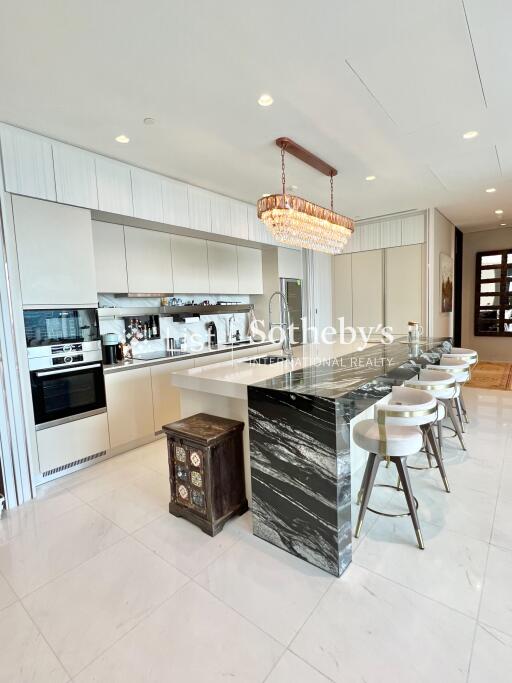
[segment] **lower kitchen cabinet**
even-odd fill
[[[153,397],[151,383],[151,371],[150,366],[138,369],[123,370],[105,375],[105,383],[111,448],[115,448],[154,434]]]
[[[195,363],[192,359],[157,365],[151,367],[151,377],[153,404],[154,426],[154,433],[159,432],[164,425],[177,420],[181,418],[180,399],[180,389],[172,385],[171,376],[173,372],[193,368]]]
[[[66,423],[36,432],[38,449],[39,465],[41,473],[48,472],[55,468],[74,463],[92,455],[98,454],[109,449],[109,431],[106,412]]]

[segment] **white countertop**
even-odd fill
[[[247,386],[326,360],[343,356],[358,351],[361,341],[349,344],[307,344],[299,346],[293,348],[293,360],[280,362],[270,365],[243,362],[263,355],[282,355],[282,350],[250,355],[246,358],[241,357],[235,359],[184,370],[179,370],[173,373],[171,380],[174,385],[183,389],[214,394],[241,399],[247,399]]]

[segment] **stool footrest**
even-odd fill
[[[396,517],[400,517],[411,516],[411,512],[406,512],[397,514],[385,513],[387,512],[377,510],[367,506],[367,510],[372,512],[377,515],[395,518]],[[389,488],[401,493],[404,493],[403,489],[400,489],[393,485],[389,484],[375,484],[374,487],[378,487]],[[414,495],[413,497],[416,509],[418,509],[419,505],[418,501]]]

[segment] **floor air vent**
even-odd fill
[[[51,476],[55,474],[78,466],[106,455],[106,450],[99,452],[83,458],[52,469],[46,471],[42,473],[42,477],[45,478]]]

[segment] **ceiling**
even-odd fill
[[[314,0],[171,0],[2,0],[0,7],[0,119],[234,197],[254,202],[262,193],[280,191],[280,160],[273,139],[288,135],[339,169],[335,184],[335,209],[359,219],[434,206],[463,230],[494,228],[502,221],[512,225],[512,127],[509,122],[512,100],[512,42],[508,33],[512,22],[511,0]],[[329,180],[291,157],[287,164],[287,183],[299,186],[296,193],[327,205]],[[275,103],[266,109],[256,104],[260,93],[271,93]],[[123,146],[113,139],[122,132],[132,140]],[[464,141],[463,132],[477,129],[479,137]],[[143,117],[154,117],[155,125],[144,125]],[[501,219],[493,213],[498,208],[505,210]],[[490,186],[498,189],[493,195],[484,191]],[[378,176],[372,183],[365,180],[367,175]]]

